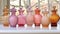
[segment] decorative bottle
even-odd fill
[[[32,26],[33,24],[33,16],[32,11],[30,5],[27,9],[27,14],[26,18],[27,24],[28,26]]]
[[[43,14],[42,18],[42,22],[41,23],[43,28],[48,28],[50,23],[50,20],[48,14],[49,12],[46,10],[42,12]]]
[[[35,26],[40,26],[41,20],[42,19],[42,15],[40,15],[40,9],[37,7],[35,10],[34,20]]]
[[[59,14],[58,16],[56,6],[53,6],[53,10],[51,11],[52,13],[50,17],[51,25],[51,27],[57,27],[57,24],[59,20]]]
[[[10,16],[8,14],[10,13],[8,11],[10,10],[6,7],[8,6],[6,5],[3,10],[3,25],[5,26],[9,26],[8,17]]]
[[[15,15],[16,11],[15,6],[11,9],[10,13],[11,11],[11,16],[9,18],[9,22],[11,27],[16,27],[17,23],[17,16]]]
[[[18,20],[18,25],[19,27],[24,26],[26,22],[26,18],[24,14],[23,13],[24,11],[21,6],[20,9],[17,11],[19,11]]]

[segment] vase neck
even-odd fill
[[[47,16],[47,14],[42,15],[45,16]]]
[[[15,12],[12,12],[12,15],[15,15]]]
[[[11,14],[14,15],[15,15],[16,11],[16,9],[14,8],[11,9]]]
[[[51,14],[54,15],[58,15],[56,14]]]
[[[40,11],[37,7],[35,10],[35,14],[38,14],[39,16],[40,12]]]
[[[23,15],[24,10],[21,8],[18,10],[20,15]]]
[[[36,11],[38,12],[36,12],[34,13],[39,15],[40,13],[41,12]]]
[[[27,14],[32,14],[31,10],[30,12],[27,12]]]
[[[20,15],[23,15],[23,12],[19,12]]]
[[[53,13],[52,14],[52,15],[56,15],[58,13],[55,12]]]

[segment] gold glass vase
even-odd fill
[[[59,20],[59,14],[58,16],[56,6],[53,6],[52,15],[51,13],[50,19],[51,23],[51,27],[57,27],[57,24]]]
[[[8,19],[9,16],[8,15],[9,12],[8,11],[7,5],[6,5],[3,10],[3,25],[5,26],[9,26]]]

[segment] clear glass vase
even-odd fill
[[[46,9],[44,12],[43,10],[42,22],[41,23],[43,28],[48,28],[50,23],[50,20],[48,15],[48,11]]]
[[[32,26],[33,24],[33,18],[32,9],[30,9],[30,6],[27,10],[27,17],[26,15],[27,26]]]

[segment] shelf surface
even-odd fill
[[[5,27],[2,25],[0,25],[0,33],[60,33],[60,25],[58,23],[58,27],[51,27],[47,28],[35,27],[15,27],[17,28],[13,27]]]

